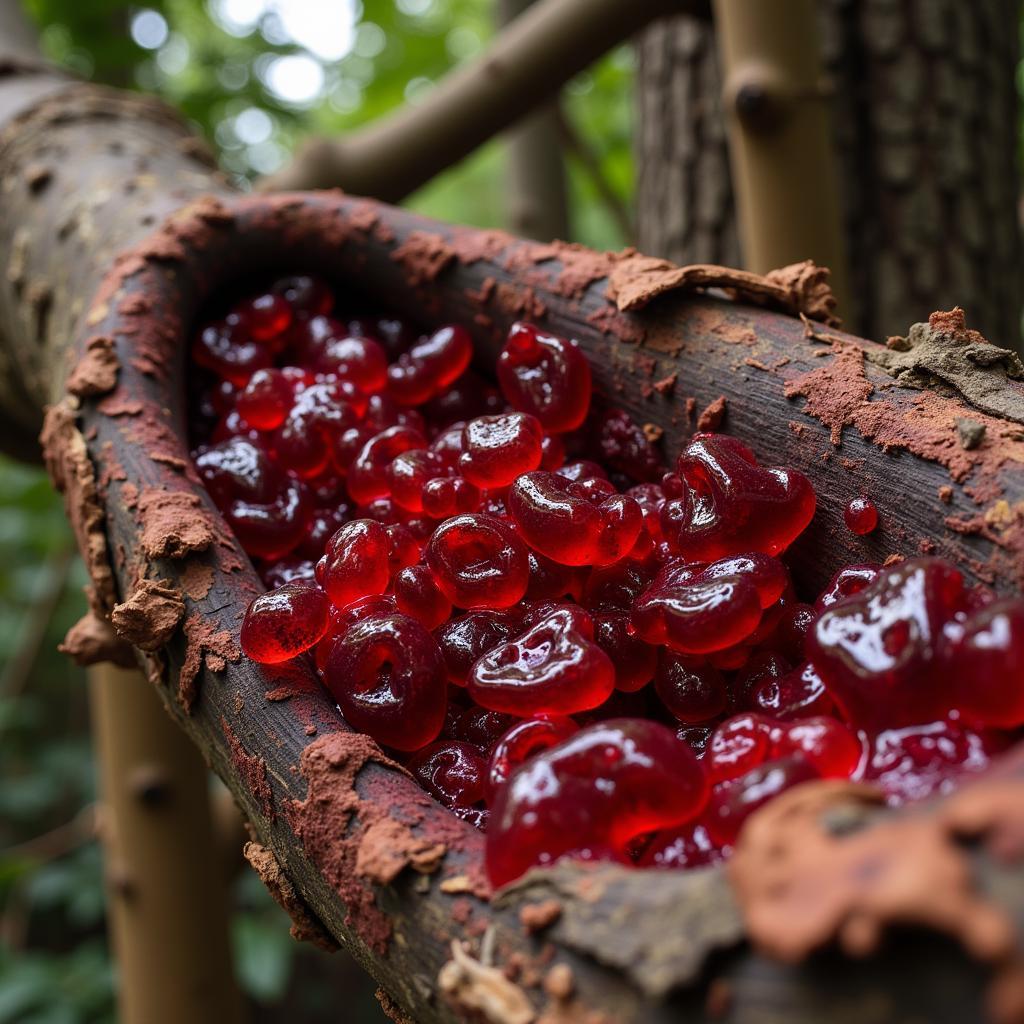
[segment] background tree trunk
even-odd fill
[[[509,230],[518,235],[544,241],[569,238],[568,195],[560,125],[559,101],[557,96],[546,105],[524,118],[507,133],[507,169],[506,222]],[[512,21],[532,4],[534,0],[498,0],[498,19],[502,26]]]
[[[835,140],[839,151],[854,307],[847,324],[870,337],[882,338],[957,302],[966,308],[972,324],[998,344],[1019,346],[1022,295],[1016,72],[1019,50],[1018,0],[981,0],[968,4],[947,0],[860,0],[820,0],[820,30],[824,57],[834,91]],[[684,16],[652,26],[639,41],[637,222],[640,250],[681,262],[738,262],[738,257],[713,28]]]

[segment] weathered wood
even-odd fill
[[[492,1022],[543,1012],[545,1020],[742,1021],[900,1020],[915,1012],[933,1021],[980,1020],[984,972],[950,942],[919,935],[855,966],[837,957],[784,968],[750,951],[728,881],[721,870],[677,873],[568,868],[529,879],[497,907],[482,897],[481,835],[436,805],[364,738],[351,735],[305,665],[274,672],[240,660],[235,642],[240,618],[259,581],[191,471],[185,438],[184,377],[188,334],[204,298],[235,279],[311,267],[363,298],[423,319],[456,318],[472,325],[483,367],[510,321],[524,315],[578,338],[594,361],[597,388],[660,429],[669,453],[694,429],[693,414],[725,395],[725,427],[752,441],[766,461],[794,464],[813,474],[824,500],[811,534],[793,555],[799,576],[818,583],[840,562],[935,546],[1008,591],[1019,590],[1024,467],[1016,425],[967,409],[958,400],[904,388],[863,356],[871,344],[828,333],[809,336],[799,320],[711,297],[664,296],[642,311],[623,315],[608,298],[608,274],[623,270],[619,261],[571,247],[554,248],[438,224],[364,200],[327,195],[185,201],[202,188],[202,172],[174,146],[178,130],[146,114],[143,132],[128,131],[140,110],[121,108],[113,145],[90,145],[98,112],[78,99],[0,152],[0,169],[14,184],[4,210],[2,245],[27,227],[24,258],[30,279],[52,287],[51,323],[35,330],[21,316],[22,294],[6,279],[0,297],[12,360],[41,367],[31,396],[36,405],[59,398],[69,366],[77,391],[47,416],[47,455],[93,569],[95,614],[108,617],[115,602],[136,596],[135,615],[145,617],[144,579],[180,592],[185,611],[179,626],[154,605],[152,625],[167,643],[140,658],[167,706],[231,789],[295,891],[287,891],[263,858],[265,877],[309,935],[322,923],[419,1022],[468,1020],[467,997],[444,998],[437,980],[456,940],[508,973],[476,971],[476,992],[487,983],[505,999]],[[80,145],[84,164],[73,177],[56,164],[51,201],[33,203],[25,166],[47,148]],[[839,524],[843,503],[865,489],[880,505],[884,529],[867,541],[855,541]],[[979,851],[978,868],[1014,919],[1024,919],[1024,878]],[[556,894],[561,913],[539,937],[527,932],[518,909]],[[986,443],[966,453],[955,438],[957,415],[987,423]],[[544,978],[555,963],[571,968],[574,997],[569,1005]],[[59,250],[58,211],[81,210],[74,246]],[[156,232],[126,253],[121,247],[172,210]],[[824,425],[785,390],[803,389]],[[117,175],[130,176],[132,191],[114,203],[104,192],[127,186]],[[869,433],[906,450],[885,453]],[[143,182],[136,164],[149,159]]]

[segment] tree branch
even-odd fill
[[[283,191],[339,187],[351,193],[397,202],[551,97],[578,72],[655,19],[671,13],[708,14],[708,0],[540,0],[504,29],[482,56],[450,73],[417,105],[406,105],[392,114],[339,140],[313,139],[306,142],[292,162],[263,182],[262,189]]]

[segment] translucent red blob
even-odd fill
[[[643,517],[639,505],[631,498],[613,493],[588,494],[581,483],[575,483],[558,474],[540,471],[520,474],[510,489],[507,501],[508,509],[525,540],[533,548],[554,561],[569,565],[601,565],[618,561],[631,551],[642,527]]]
[[[323,676],[325,683],[350,725],[385,745],[403,751],[417,750],[437,737],[444,722],[446,698],[446,683],[443,662],[437,643],[424,626],[407,616],[397,614],[366,618],[349,627],[335,643],[328,656]]]
[[[240,644],[243,651],[253,661],[270,664],[286,661],[314,646],[326,632],[329,620],[329,602],[323,591],[314,584],[306,582],[292,582],[260,595],[251,602],[245,614],[241,629]]]
[[[576,429],[582,424],[588,412],[592,388],[590,366],[585,356],[574,341],[543,333],[531,324],[518,323],[513,325],[497,362],[498,380],[505,397],[515,409],[535,416],[547,432],[560,433]]]
[[[735,438],[716,434],[697,434],[678,458],[677,472],[684,485],[681,496],[666,500],[661,513],[662,531],[672,550],[690,560],[711,561],[741,550],[775,555],[785,550],[812,520],[816,504],[813,488],[807,478],[795,470],[759,467],[751,450]]]
[[[727,649],[749,637],[761,622],[763,611],[779,599],[789,579],[783,564],[770,556],[756,553],[722,559],[709,565],[668,563],[633,605],[632,623],[638,634],[649,643],[664,644],[683,654],[706,654]]]
[[[317,568],[317,577],[335,606],[343,608],[368,595],[381,594],[386,590],[391,576],[389,557],[391,545],[386,527],[370,519],[356,519],[345,524],[330,538],[323,558]]]
[[[565,715],[598,707],[611,695],[615,685],[615,670],[609,658],[593,639],[593,624],[588,614],[576,606],[562,605],[553,609],[524,631],[480,657],[470,671],[467,684],[470,697],[483,707],[518,715],[545,714]]]
[[[985,606],[988,598],[966,587],[961,572],[939,559],[914,559],[883,571],[870,586],[823,612],[808,638],[808,655],[846,719],[872,732],[943,719],[954,710],[974,724],[1010,728],[1024,723],[1024,688],[1020,684],[1024,653],[1024,602],[1018,599]]]
[[[576,733],[579,727],[570,717],[545,715],[525,719],[514,724],[497,740],[490,757],[487,772],[487,792],[490,799],[507,782],[512,773],[531,757],[564,741]]]
[[[463,452],[459,461],[459,470],[466,479],[480,488],[502,488],[514,482],[518,476],[536,469],[541,461],[543,431],[537,418],[519,413],[514,413],[476,418],[465,425],[462,438]]]
[[[447,520],[436,529],[427,544],[425,551],[426,561],[441,591],[455,607],[468,609],[487,608],[507,608],[521,599],[525,593],[529,578],[529,566],[526,548],[522,541],[506,523],[492,516],[477,514],[465,514]]]
[[[467,368],[472,357],[472,341],[463,327],[449,324],[404,352],[387,369],[387,393],[401,405],[412,406],[424,403],[438,395],[458,378]]]
[[[856,535],[861,536],[866,535],[875,530],[878,524],[878,514],[877,509],[871,499],[862,496],[853,498],[844,509],[844,521],[848,529]]]
[[[701,766],[689,749],[661,724],[637,719],[614,719],[584,728],[566,741],[529,759],[500,790],[494,800],[486,845],[486,865],[489,878],[496,887],[508,883],[533,866],[543,866],[580,852],[609,851],[625,860],[627,843],[639,834],[687,822],[698,814],[707,799],[707,784]]]

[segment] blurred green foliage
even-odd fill
[[[277,168],[304,134],[340,134],[421,97],[450,67],[477,54],[494,32],[492,0],[157,0],[134,7],[110,0],[26,0],[47,56],[80,75],[104,83],[158,93],[181,110],[214,145],[225,169],[240,187]],[[84,674],[56,652],[57,643],[85,607],[80,587],[85,583],[61,505],[41,471],[0,461],[0,817],[0,1024],[100,1024],[114,1020],[114,974],[105,941],[101,856],[88,824],[95,797]],[[280,1019],[282,1005],[293,1022],[337,1020],[381,1020],[370,984],[352,963],[294,944],[284,917],[253,873],[245,871],[237,881],[232,931],[239,977],[256,1021]],[[631,189],[630,112],[631,56],[625,47],[576,79],[565,92],[564,108],[600,160],[603,174],[626,204]],[[408,204],[431,216],[484,226],[503,224],[502,144],[498,139],[420,190]],[[618,247],[625,242],[582,169],[569,162],[574,238],[596,246]]]

